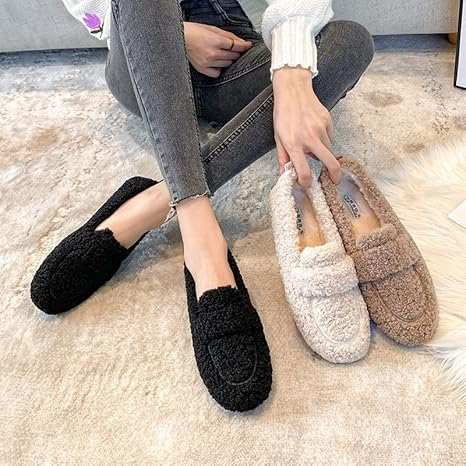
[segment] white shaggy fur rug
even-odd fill
[[[447,215],[466,199],[466,137],[462,136],[436,144],[414,156],[404,160],[392,169],[378,178],[378,184],[417,243],[426,260],[434,281],[439,301],[440,313],[439,327],[434,339],[425,348],[441,360],[449,380],[462,398],[466,398],[466,233],[466,229],[449,220]]]

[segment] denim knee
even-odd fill
[[[105,79],[109,90],[113,96],[119,103],[123,107],[130,112],[138,117],[142,118],[138,103],[135,96],[129,76],[127,77],[122,75],[118,76],[113,70],[109,71],[106,66],[105,71]]]
[[[336,20],[327,24],[327,27],[331,29],[333,34],[339,38],[339,45],[343,55],[351,59],[350,69],[353,69],[358,76],[362,74],[367,68],[373,59],[375,52],[375,45],[371,34],[364,26],[354,21],[348,20]]]

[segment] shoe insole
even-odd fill
[[[297,227],[300,234],[299,237],[300,246],[301,250],[308,246],[314,247],[325,244],[325,240],[319,225],[316,215],[313,203],[306,192],[295,182],[293,189],[293,195],[295,202],[295,208],[297,216]]]
[[[337,186],[337,190],[342,200],[352,224],[355,237],[357,238],[362,234],[380,228],[380,221],[372,209],[357,185],[349,177],[344,175],[341,181]]]

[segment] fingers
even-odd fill
[[[224,68],[229,67],[233,62],[230,60],[214,60],[210,65],[215,68],[215,67],[219,67]]]
[[[313,145],[312,153],[327,167],[330,177],[335,184],[338,184],[341,180],[342,173],[341,172],[341,167],[339,163],[332,153],[327,148],[322,141],[315,141]]]
[[[332,151],[332,145],[327,131],[326,130],[322,132],[321,137],[321,141],[329,151]]]
[[[330,118],[327,127],[327,133],[330,140],[331,141],[332,141],[334,136],[333,123],[332,118]]]
[[[237,52],[233,52],[217,49],[212,53],[210,53],[204,57],[204,61],[201,66],[200,72],[210,77],[215,78],[219,77],[221,73],[223,68],[227,68],[241,55]]]
[[[229,43],[223,47],[224,49],[242,53],[248,50],[252,47],[252,43],[250,42],[245,41],[242,39],[233,39],[234,43],[233,47],[230,39],[226,39]]]
[[[311,186],[312,180],[311,168],[308,162],[306,155],[302,149],[293,149],[288,151],[297,175],[297,180],[298,184],[304,188],[307,188]]]
[[[216,44],[219,48],[224,49],[230,51],[240,52],[244,52],[248,50],[252,47],[252,42],[243,39],[239,37],[234,34],[227,31],[224,31],[218,28],[219,33],[218,36],[218,43]],[[233,46],[231,45],[233,40]]]
[[[281,175],[285,170],[284,165],[291,160],[286,150],[278,137],[276,135],[275,140],[277,148],[277,155],[279,166],[279,171]]]
[[[319,119],[313,131],[317,131],[318,136],[321,141],[330,152],[332,152],[332,144],[331,140],[333,139],[333,126],[332,119],[328,111],[325,111],[323,115]]]
[[[235,34],[229,31],[224,30],[215,26],[211,26],[216,29],[216,32],[220,35],[229,39],[233,39],[236,42],[240,42],[250,44],[252,45],[252,43],[248,41],[246,41]],[[229,46],[231,46],[231,41],[227,41],[229,42]]]
[[[218,78],[220,75],[222,70],[220,68],[204,67],[206,68],[202,68],[201,73],[213,78]]]
[[[215,59],[224,60],[229,60],[233,61],[239,58],[242,55],[238,52],[237,52],[221,49],[216,49],[216,52],[214,57]]]

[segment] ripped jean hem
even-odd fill
[[[203,196],[208,196],[210,199],[212,196],[212,194],[208,188],[205,192],[198,194],[186,196],[175,201],[170,202],[169,205],[170,209],[168,213],[164,222],[162,223],[165,223],[175,216],[176,214],[176,207],[179,202],[189,199],[194,199]]]

